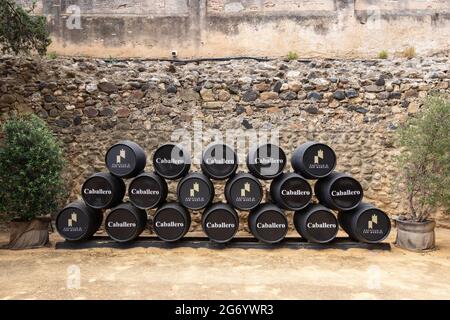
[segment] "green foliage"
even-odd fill
[[[407,47],[402,53],[403,57],[410,59],[416,56],[416,51],[414,47]]]
[[[12,118],[5,123],[3,129],[4,138],[0,146],[0,219],[5,220],[14,218],[31,219],[36,216],[53,213],[58,207],[62,199],[66,194],[66,188],[61,173],[65,163],[62,150],[57,140],[43,120],[34,115],[30,115],[17,118]]]
[[[30,51],[35,50],[41,55],[45,54],[48,46],[51,42],[46,24],[46,18],[42,16],[31,15],[37,1],[33,1],[32,8],[28,11],[24,9],[13,0],[0,0],[0,46],[3,53],[12,52],[17,54],[21,52],[26,53],[30,53]]]
[[[416,221],[424,221],[429,219],[431,211],[439,207],[448,212],[450,208],[450,101],[442,96],[435,95],[427,98],[422,111],[414,118],[410,119],[404,127],[398,131],[398,141],[401,148],[401,153],[398,159],[399,164],[404,176],[407,189],[409,206],[409,219]]]
[[[379,52],[378,55],[378,59],[387,59],[388,57],[388,52],[387,50],[383,50]]]
[[[110,54],[109,58],[105,59],[105,62],[108,63],[113,64],[117,64],[118,62],[118,60],[112,56]]]
[[[287,58],[290,62],[292,60],[296,60],[298,59],[298,55],[297,52],[293,51],[289,51],[287,57]]]
[[[58,54],[55,52],[49,52],[48,54],[48,58],[53,60],[58,58]]]

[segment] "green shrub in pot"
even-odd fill
[[[398,158],[398,164],[402,174],[407,196],[408,206],[408,211],[399,217],[397,223],[398,231],[396,243],[398,246],[413,250],[421,250],[432,249],[435,245],[435,236],[434,229],[435,223],[433,214],[438,210],[448,213],[450,206],[450,100],[442,95],[432,95],[426,99],[420,112],[410,119],[403,127],[398,130],[398,144],[400,148],[400,154]]]
[[[0,219],[10,221],[11,235],[9,247],[12,248],[36,247],[48,243],[48,224],[51,219],[42,217],[54,213],[60,205],[66,193],[66,187],[61,174],[65,164],[62,149],[58,141],[43,120],[34,115],[13,118],[5,122],[0,143],[0,199]]]

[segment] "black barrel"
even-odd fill
[[[389,217],[382,211],[371,204],[367,203],[362,203],[357,207],[349,211],[343,211],[338,213],[338,219],[341,226],[348,235],[353,239],[361,242],[372,243],[377,243],[383,241],[389,234],[391,227],[391,223]]]
[[[363,190],[361,184],[354,178],[347,174],[336,172],[332,172],[327,177],[319,179],[314,186],[315,194],[321,204],[335,210],[350,210],[358,206],[363,198]]]
[[[283,150],[279,146],[272,144],[265,144],[251,148],[247,156],[247,166],[250,172],[258,178],[266,180],[273,179],[282,174],[284,168],[286,164],[286,156]]]
[[[136,239],[145,229],[147,221],[147,214],[145,210],[139,209],[134,206],[130,203],[122,203],[110,211],[105,220],[105,228],[110,238],[118,242],[127,242]]]
[[[210,144],[205,150],[202,155],[201,168],[204,174],[213,179],[223,180],[228,178],[234,174],[238,166],[238,159],[236,154],[232,148],[225,144]]]
[[[307,179],[316,179],[325,177],[333,171],[336,165],[336,155],[332,148],[322,143],[314,142],[306,142],[297,148],[292,155],[291,163],[294,171],[298,173]]]
[[[212,241],[220,243],[225,243],[232,239],[238,230],[239,226],[239,218],[237,213],[230,205],[221,203],[217,203],[212,205],[205,210],[202,217],[202,226],[205,233]]]
[[[312,190],[307,180],[306,180],[301,176],[295,173],[285,173],[273,180],[270,187],[270,192],[272,200],[278,204],[281,207],[288,210],[298,210],[302,209],[308,205],[311,201],[312,195]]]
[[[166,179],[175,180],[182,177],[187,174],[190,168],[191,162],[190,155],[188,151],[180,145],[170,144],[164,144],[158,148],[155,152],[153,156],[153,162],[154,170],[161,176]]]
[[[105,162],[108,169],[111,173],[119,177],[124,178],[128,178],[136,176],[143,171],[146,165],[146,156],[145,152],[139,145],[131,141],[125,140],[117,143],[110,147],[106,154],[105,158]]]
[[[286,216],[282,210],[273,204],[265,203],[267,204],[262,204],[250,212],[248,219],[248,225],[251,232],[258,240],[268,243],[277,243],[284,239],[288,231],[288,221]]]
[[[120,203],[124,197],[126,188],[123,180],[109,173],[104,173],[97,173],[88,178],[84,183],[81,191],[83,199],[87,205],[93,208],[98,209],[112,208]]]
[[[312,204],[302,210],[296,211],[294,215],[294,224],[297,231],[301,236],[310,242],[321,243],[326,243],[332,241],[337,235],[339,228],[338,221],[334,214],[330,209],[318,204]]]
[[[138,208],[143,209],[147,209],[154,208],[160,205],[166,199],[168,190],[166,181],[158,175],[153,173],[141,173],[130,182],[128,189],[128,195],[131,203]]]
[[[83,201],[77,201],[71,203],[59,212],[56,218],[56,229],[61,236],[67,240],[73,241],[84,240],[92,237],[101,225],[103,218],[102,212],[87,206]]]
[[[208,206],[213,201],[214,195],[214,187],[210,179],[206,176],[200,173],[190,173],[181,180],[178,184],[177,189],[177,193],[178,201],[185,207],[189,209],[195,210],[202,209]]]
[[[183,207],[176,203],[165,203],[157,210],[153,219],[153,229],[156,235],[161,239],[165,241],[171,242],[176,241],[182,238],[189,230],[191,222],[191,218],[189,212]]]
[[[235,208],[241,210],[250,210],[254,208],[259,205],[262,200],[263,196],[263,192],[261,184],[254,176],[248,173],[241,173],[243,172],[237,174],[233,177],[227,181],[225,188],[225,195],[227,202]]]

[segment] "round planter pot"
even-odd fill
[[[15,219],[9,223],[10,235],[10,242],[3,248],[12,249],[24,249],[37,248],[42,247],[48,245],[49,241],[49,225],[51,222],[51,218],[45,217],[37,217],[29,221]]]
[[[420,251],[434,249],[435,245],[435,221],[416,222],[412,221],[404,220],[396,220],[397,230],[397,235],[395,245],[401,248],[414,251]]]

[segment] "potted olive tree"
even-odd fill
[[[58,208],[66,189],[61,174],[64,164],[62,149],[50,130],[42,120],[34,115],[30,115],[17,118],[12,118],[4,124],[0,142],[0,220],[9,221],[10,229],[10,242],[6,247],[12,249],[32,248],[46,245],[49,240],[48,230],[51,219],[47,216],[52,213]]]
[[[435,248],[435,223],[434,216],[437,211],[447,212],[450,207],[450,100],[443,96],[435,95],[426,99],[421,112],[407,122],[398,132],[398,140],[401,152],[398,161],[406,189],[408,210],[397,219],[397,233],[396,246],[412,250],[425,250]]]

